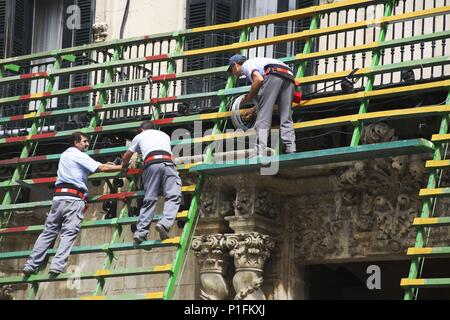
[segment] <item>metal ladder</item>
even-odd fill
[[[450,195],[450,188],[440,188],[441,179],[443,171],[450,168],[450,160],[445,160],[450,139],[449,128],[449,113],[442,116],[438,134],[433,135],[431,140],[435,145],[433,160],[427,161],[425,166],[429,171],[428,182],[426,188],[420,190],[419,197],[423,199],[423,205],[420,213],[420,217],[414,219],[413,226],[417,228],[417,232],[414,247],[407,249],[407,255],[412,258],[408,278],[401,279],[401,286],[405,291],[404,300],[417,300],[419,296],[419,288],[450,287],[450,278],[422,278],[423,269],[426,258],[436,258],[448,256],[450,252],[450,247],[428,247],[431,234],[432,228],[450,225],[450,216],[438,217],[434,217],[438,198]],[[446,105],[450,105],[450,90],[446,100]]]

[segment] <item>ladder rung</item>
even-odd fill
[[[423,288],[442,287],[450,287],[450,278],[444,278],[422,279],[414,279],[403,278],[401,281],[400,285],[405,288]]]
[[[434,218],[415,218],[413,222],[413,225],[416,226],[441,226],[450,225],[450,217],[438,217]]]
[[[117,296],[83,296],[75,300],[158,300],[163,299],[164,293],[162,292],[148,292],[150,293],[138,294],[129,294]],[[72,300],[74,299],[70,299],[68,300]]]
[[[423,139],[399,140],[397,141],[347,147],[342,147],[310,151],[301,152],[290,154],[283,154],[278,156],[258,158],[244,159],[220,163],[206,163],[192,167],[189,171],[214,176],[219,176],[260,171],[263,165],[261,161],[266,160],[270,166],[270,162],[278,164],[280,169],[294,167],[309,166],[321,164],[337,163],[347,161],[363,160],[401,155],[415,154],[434,151],[434,146],[430,141]]]
[[[84,221],[81,225],[82,229],[102,227],[106,226],[119,225],[126,225],[135,223],[139,220],[137,216],[135,217],[130,217],[98,220]],[[24,234],[27,233],[35,233],[43,231],[45,225],[35,225],[31,226],[23,226],[7,228],[0,229],[0,235]],[[187,210],[178,213],[176,217],[177,220],[184,220],[187,218],[188,212]],[[157,221],[161,218],[161,214],[157,214],[153,216],[153,221]]]
[[[407,253],[408,256],[414,256],[419,257],[417,256],[424,257],[440,257],[450,255],[450,247],[427,247],[425,248],[408,248]]]
[[[107,194],[94,196],[89,196],[87,200],[88,203],[95,203],[107,201],[122,201],[126,199],[135,199],[144,197],[144,191],[137,191],[135,192],[123,192],[111,194]],[[49,208],[52,204],[52,200],[43,200],[45,201],[30,202],[24,203],[12,204],[4,206],[0,206],[0,212],[8,211],[21,210],[33,209],[44,208]],[[190,193],[195,191],[196,185],[183,186],[180,190],[184,193]]]
[[[450,168],[450,160],[428,160],[425,165],[426,168],[430,168],[432,169],[436,168],[439,169]]]
[[[450,194],[450,188],[442,188],[428,189],[424,188],[426,189],[420,189],[419,196],[421,198],[427,198],[436,197],[449,196]]]
[[[145,267],[125,269],[111,270],[100,269],[93,272],[88,272],[79,274],[69,273],[64,273],[52,278],[47,274],[42,274],[30,275],[29,277],[21,276],[16,276],[0,278],[0,285],[20,284],[25,283],[37,282],[64,281],[70,279],[83,279],[81,280],[100,278],[108,278],[124,276],[131,276],[166,273],[171,273],[172,264],[168,264],[164,265],[160,265]]]
[[[133,242],[110,244],[108,243],[90,246],[84,246],[74,247],[71,252],[71,254],[82,254],[103,252],[116,251],[120,251],[142,249],[150,249],[160,247],[168,247],[175,246],[179,245],[180,241],[180,237],[173,237],[163,241],[157,240],[149,240],[145,241],[140,244],[137,244]],[[31,249],[26,251],[4,252],[0,253],[0,260],[27,258],[31,253]],[[49,249],[47,253],[49,255],[55,255],[57,249]]]
[[[432,135],[431,141],[434,142],[442,143],[449,142],[450,140],[450,134],[436,134]]]

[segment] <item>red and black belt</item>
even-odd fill
[[[149,164],[147,163],[154,162],[156,160],[167,160],[171,162],[173,162],[174,158],[173,156],[167,155],[153,155],[155,156],[151,156],[147,157],[145,161],[144,160],[144,164]]]
[[[86,196],[85,193],[76,189],[68,188],[56,188],[55,191],[54,196],[75,196],[79,198],[84,201],[86,200]]]
[[[265,76],[266,76],[270,74],[280,77],[293,82],[295,86],[300,86],[300,84],[295,78],[293,73],[290,69],[283,67],[271,66],[267,66],[264,68]]]
[[[282,73],[288,75],[293,78],[294,77],[293,72],[286,68],[276,67],[267,67],[265,70],[265,74],[267,75],[273,73]]]
[[[156,163],[160,163],[165,162],[174,163],[174,156],[169,153],[165,151],[161,151],[160,150],[156,151],[153,151],[149,153],[146,157],[144,161],[144,166],[146,167],[149,165]]]

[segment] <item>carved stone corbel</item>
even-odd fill
[[[200,221],[197,228],[198,234],[219,234],[229,232],[229,228],[224,218],[224,216],[233,214],[233,200],[235,196],[234,191],[221,182],[221,178],[217,178],[215,179],[211,179],[207,181],[204,188],[205,192],[202,192],[199,208]]]
[[[275,245],[274,241],[270,236],[255,232],[243,234],[231,234],[227,236],[226,243],[226,247],[230,250],[230,254],[234,259],[234,263],[236,272],[233,278],[233,285],[236,292],[235,300],[265,300],[266,298],[261,288],[263,281],[263,276],[262,278],[264,264],[267,258],[270,257],[271,252]]]
[[[100,22],[102,23],[94,23],[92,26],[93,32],[94,42],[104,42],[106,39],[108,35],[108,31],[107,33],[108,28],[108,24],[104,22]]]
[[[228,284],[224,278],[228,264],[228,258],[225,242],[226,244],[226,237],[222,234],[195,236],[192,243],[193,251],[197,258],[197,261],[200,266],[201,293],[200,297],[205,300],[223,300],[228,298],[229,292]]]
[[[6,285],[4,286],[0,286],[0,300],[13,300],[13,293],[12,286],[10,285]]]

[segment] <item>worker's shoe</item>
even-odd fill
[[[287,148],[284,153],[287,154],[291,154],[296,153],[296,150],[295,149],[291,149]]]
[[[135,242],[135,243],[139,244],[143,242],[144,241],[146,241],[146,237],[139,237],[138,235],[134,235],[133,239]]]
[[[27,277],[33,274],[36,274],[38,271],[38,269],[35,269],[29,266],[24,266],[24,268],[22,270],[23,274]]]
[[[264,157],[269,157],[275,155],[275,150],[271,148],[265,147],[267,148],[255,148],[255,150],[254,152],[250,154],[249,158]]]
[[[158,223],[155,227],[156,231],[158,231],[160,238],[162,241],[168,239],[169,237],[169,232],[163,225],[159,224]]]
[[[50,269],[49,272],[50,277],[56,277],[60,274],[64,272],[63,271],[54,269]]]

